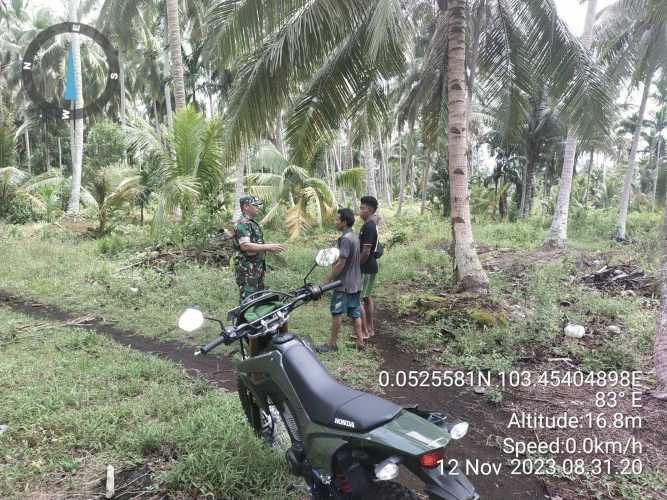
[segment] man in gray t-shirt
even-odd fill
[[[353,320],[355,333],[357,338],[357,349],[364,349],[363,339],[360,300],[361,280],[359,238],[352,230],[354,223],[354,214],[349,208],[339,209],[336,219],[336,227],[342,234],[338,241],[340,255],[326,281],[328,283],[340,279],[342,283],[334,292],[332,296],[330,309],[332,316],[331,336],[329,342],[317,348],[318,352],[332,352],[337,350],[337,340],[344,312]]]

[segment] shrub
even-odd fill
[[[87,137],[84,160],[85,167],[94,171],[102,167],[121,161],[126,145],[126,139],[120,126],[108,120],[104,120],[96,123],[91,127]]]
[[[22,197],[17,196],[0,208],[0,219],[12,224],[22,224],[39,221],[43,219],[43,214],[34,207],[29,200]]]
[[[111,257],[116,255],[128,248],[129,242],[122,236],[116,232],[113,232],[101,238],[97,242],[97,248],[100,253]]]

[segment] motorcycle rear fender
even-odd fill
[[[423,469],[419,464],[415,464],[409,469],[414,473],[425,483],[425,491],[429,496],[429,500],[475,500],[480,499],[473,485],[461,471],[457,468],[445,472],[440,466],[433,469]]]
[[[386,424],[369,432],[369,440],[384,447],[396,450],[396,454],[416,457],[426,452],[445,447],[450,439],[449,434],[443,429],[413,413],[404,410],[399,413],[397,417]]]
[[[325,426],[308,421],[303,430],[306,447],[309,452],[309,458],[313,466],[327,471],[331,470],[331,460],[337,450],[346,445],[352,448],[374,450],[388,456],[398,455],[404,458],[406,462],[415,462],[416,457],[424,453],[446,446],[450,438],[444,430],[420,417],[406,411],[401,411],[396,418],[384,425],[365,433],[357,433],[333,427]]]

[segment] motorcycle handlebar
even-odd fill
[[[231,341],[239,340],[241,336],[237,337],[231,336],[225,333],[202,347],[195,355],[203,354],[207,354],[215,348],[224,343]],[[311,299],[316,300],[320,298],[322,294],[330,290],[337,288],[342,284],[342,280],[336,280],[336,281],[322,285],[307,288]],[[303,294],[299,298],[304,299]],[[294,302],[298,302],[297,298]]]
[[[336,280],[336,281],[323,285],[319,287],[321,293],[324,293],[330,290],[337,288],[342,284],[342,280]]]
[[[225,342],[226,338],[224,335],[215,339],[204,346],[195,354],[207,354],[212,350],[217,347],[221,344]]]

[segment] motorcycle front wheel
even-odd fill
[[[277,406],[269,398],[267,402],[268,410],[263,409],[255,400],[253,395],[240,378],[238,381],[238,393],[247,421],[253,429],[258,437],[263,440],[266,444],[277,451],[283,453],[293,445],[293,439],[285,424],[283,414],[285,410],[282,406]]]

